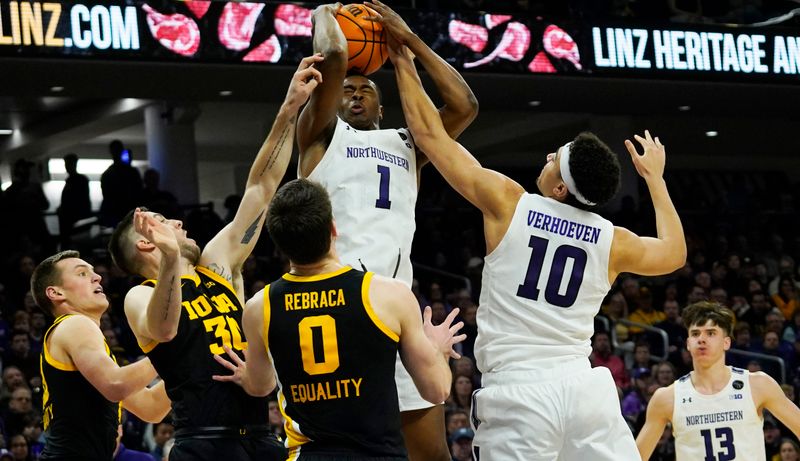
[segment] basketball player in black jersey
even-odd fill
[[[348,44],[335,18],[341,3],[318,6],[313,15],[314,29],[313,41],[314,51],[324,54],[326,61],[319,66],[324,80],[299,117],[297,139],[300,152],[298,177],[309,178],[325,158],[335,155],[329,151],[340,118],[355,129],[369,131],[381,129],[384,109],[377,84],[364,75],[347,75],[348,55]],[[439,56],[412,31],[402,17],[382,2],[375,1],[367,4],[379,14],[376,19],[388,32],[411,50],[429,75],[444,103],[439,109],[439,115],[449,136],[455,139],[469,126],[478,114],[478,100],[460,73]],[[398,386],[401,390],[401,412],[402,424],[410,459],[414,461],[450,461],[446,438],[443,405],[428,405],[413,393],[413,386],[407,386],[407,377],[398,376]],[[363,251],[365,261],[371,253],[385,250],[367,244],[362,248],[339,248],[347,263],[354,264],[347,256],[348,252]],[[390,277],[397,273],[397,265],[381,268],[367,262],[362,268]],[[414,227],[413,216],[409,218],[393,210],[387,210],[391,218],[401,220],[403,226]],[[364,191],[378,188],[375,174],[362,178]],[[423,152],[417,150],[416,163],[417,175],[428,161]],[[355,201],[348,210],[334,209],[334,214],[341,217],[359,206]],[[337,194],[337,189],[329,188],[329,194]],[[411,263],[398,261],[398,265],[406,264],[409,268]],[[369,234],[369,228],[358,231]],[[322,176],[313,179],[322,181]]]
[[[451,325],[459,310],[455,308],[441,325],[431,325],[431,307],[425,309],[423,325],[416,299],[404,283],[367,272],[362,272],[340,263],[335,248],[336,229],[327,192],[320,184],[299,178],[283,186],[274,197],[266,219],[269,233],[276,245],[290,260],[291,270],[249,300],[245,309],[244,328],[250,340],[246,363],[233,353],[228,355],[234,364],[218,356],[219,362],[233,371],[233,375],[214,377],[220,381],[239,382],[251,395],[266,395],[280,382],[279,406],[284,415],[290,460],[407,460],[401,431],[397,394],[394,384],[395,359],[398,351],[422,396],[430,402],[441,402],[448,396],[451,379],[448,357],[459,357],[451,348],[466,336],[454,336],[464,324]]]
[[[126,272],[148,278],[147,282],[130,290],[125,299],[126,315],[137,340],[165,382],[168,395],[172,401],[177,440],[170,453],[170,461],[213,461],[284,460],[286,450],[268,429],[268,403],[266,399],[249,397],[239,386],[213,381],[211,376],[223,370],[212,358],[227,346],[240,353],[248,346],[241,328],[244,292],[241,269],[259,237],[269,202],[286,170],[291,154],[297,111],[322,78],[313,65],[322,61],[322,57],[316,55],[303,59],[293,77],[287,94],[270,132],[252,165],[241,204],[233,220],[213,238],[202,252],[182,228],[182,223],[142,209],[130,213],[115,230],[109,245],[114,260]]]
[[[113,457],[120,418],[120,401],[134,414],[145,421],[158,422],[169,412],[170,404],[162,382],[149,389],[145,387],[155,378],[156,373],[148,358],[120,368],[104,339],[99,326],[101,316],[109,305],[100,283],[101,279],[76,251],[63,251],[44,260],[36,267],[31,279],[31,292],[38,306],[55,317],[55,322],[44,335],[40,364],[44,390],[43,420],[47,443],[39,459],[74,461],[108,461]]]

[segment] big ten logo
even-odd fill
[[[239,310],[226,293],[211,297],[211,303],[208,297],[201,295],[191,301],[182,301],[182,307],[187,311],[190,321],[202,320],[206,332],[212,333],[219,341],[209,344],[209,348],[212,354],[225,354],[223,346],[227,346],[232,349],[242,351],[246,349],[247,343],[243,340],[241,327],[236,319],[228,314]]]

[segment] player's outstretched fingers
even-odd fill
[[[432,315],[432,310],[430,306],[426,306],[424,309],[423,314],[423,323],[431,323]]]
[[[456,307],[450,312],[446,318],[443,323],[445,325],[451,325],[455,318],[458,314],[460,311],[460,309]]]
[[[451,334],[455,335],[455,334],[463,328],[465,322],[461,321],[460,322],[456,324],[451,326],[449,330],[450,330]]]

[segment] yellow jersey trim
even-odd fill
[[[343,274],[353,269],[349,266],[345,266],[335,271],[321,274],[309,276],[301,276],[295,275],[288,273],[284,274],[282,278],[288,281],[299,282],[311,282],[324,280]]]
[[[310,439],[300,432],[298,424],[296,429],[295,427],[296,423],[288,415],[285,410],[286,402],[281,389],[278,393],[278,407],[285,420],[284,427],[287,436],[286,447],[291,450],[311,441]]]
[[[224,286],[229,289],[232,293],[237,294],[235,290],[230,282],[209,269],[203,266],[196,266],[195,270],[211,278],[218,283],[222,284]],[[199,276],[197,282],[199,285]]]
[[[298,446],[290,449],[289,448],[287,461],[298,461],[301,453],[302,446]]]
[[[368,271],[364,276],[362,283],[362,303],[367,314],[374,324],[387,336],[395,342],[399,342],[399,335],[393,331],[386,325],[383,322],[376,314],[371,304],[369,296],[369,291],[374,273]]]
[[[263,308],[262,308],[264,320],[263,323],[263,340],[267,354],[269,355],[269,342],[268,338],[269,328],[271,316],[271,308],[269,296],[270,284],[268,284],[264,289],[264,293]]]
[[[159,343],[158,341],[154,340],[144,345],[139,344],[139,346],[143,352],[144,353],[146,354],[152,351]]]
[[[51,355],[47,346],[47,340],[53,329],[67,318],[76,314],[63,314],[56,319],[51,327],[47,331],[43,341],[43,349],[42,349],[45,360],[48,364],[57,369],[63,371],[78,371],[77,367],[73,364],[71,365],[58,361]]]

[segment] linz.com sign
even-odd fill
[[[484,72],[554,74],[590,76],[724,80],[797,83],[800,74],[800,37],[779,30],[708,27],[699,28],[615,27],[475,12],[449,13],[412,11],[400,11],[407,22],[435,51],[460,70]],[[193,62],[296,64],[301,57],[311,53],[311,16],[314,7],[291,3],[271,4],[248,2],[150,0],[98,1],[18,1],[0,0],[0,56],[55,57]]]

